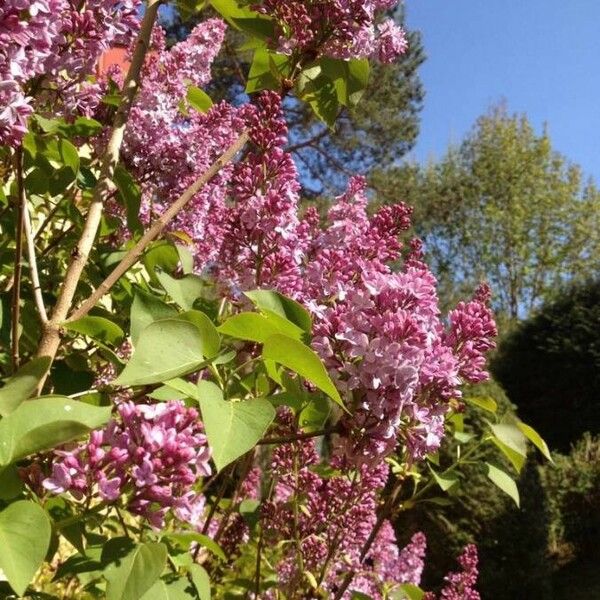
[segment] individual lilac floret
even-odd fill
[[[43,480],[43,487],[53,494],[69,492],[77,499],[97,496],[106,503],[114,503],[123,496],[129,510],[133,513],[143,516],[155,527],[161,527],[170,509],[178,519],[188,522],[199,519],[198,508],[204,508],[203,497],[194,492],[194,487],[200,478],[211,475],[210,452],[197,411],[176,400],[162,404],[148,405],[136,405],[130,402],[123,402],[118,407],[118,417],[109,422],[104,430],[92,432],[87,443],[56,451],[51,476]]]

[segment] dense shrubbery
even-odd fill
[[[565,452],[587,431],[594,433],[600,431],[600,312],[600,282],[568,288],[553,302],[546,305],[530,319],[517,326],[501,343],[491,365],[492,371],[511,399],[519,408],[519,414],[538,428],[551,446]]]

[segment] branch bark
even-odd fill
[[[26,198],[25,194],[23,172],[23,149],[20,147],[15,150],[15,159],[17,186],[16,213],[15,235],[14,284],[12,289],[11,310],[11,354],[13,371],[17,370],[19,366],[19,336],[20,314],[20,300],[23,245],[24,219]]]
[[[118,163],[126,125],[134,98],[139,87],[141,71],[149,45],[151,33],[157,17],[159,6],[162,0],[148,0],[132,59],[124,84],[122,98],[114,118],[111,134],[103,157],[100,175],[88,211],[81,236],[72,254],[57,300],[49,321],[44,324],[42,335],[36,354],[38,356],[48,356],[53,362],[60,344],[60,325],[65,319],[71,307],[76,290],[90,253],[100,224],[105,196],[110,192],[115,168]],[[41,389],[46,378],[39,384]]]
[[[35,251],[34,237],[32,231],[31,220],[27,204],[25,202],[24,211],[24,232],[26,241],[28,258],[30,269],[30,273],[35,303],[41,320],[43,324],[47,322],[48,318],[42,295],[36,256]]]
[[[248,132],[243,132],[211,166],[192,184],[184,192],[152,225],[115,268],[98,287],[72,314],[66,321],[76,320],[86,315],[94,306],[131,267],[137,262],[148,245],[161,234],[164,229],[195,195],[227,164],[234,158],[238,151],[242,149],[248,139]]]

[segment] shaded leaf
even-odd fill
[[[66,322],[61,325],[64,329],[80,333],[87,336],[105,343],[116,345],[120,343],[124,337],[124,332],[117,324],[103,317],[97,316],[89,316],[89,315],[75,321]]]
[[[38,383],[46,372],[50,364],[50,359],[46,356],[33,359],[19,368],[17,372],[10,378],[0,390],[0,415],[5,417],[13,411],[25,400],[30,397],[37,387]]]
[[[160,576],[166,565],[167,557],[167,547],[161,543],[130,544],[126,542],[122,542],[123,553],[111,555],[110,550],[102,553],[102,562],[109,565],[103,573],[107,581],[106,600],[139,600],[153,585]]]

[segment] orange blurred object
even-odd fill
[[[108,72],[109,68],[115,65],[119,67],[121,73],[125,76],[130,65],[130,61],[128,59],[128,51],[126,47],[115,46],[115,47],[109,49],[101,55],[97,67],[99,75],[104,75]]]

